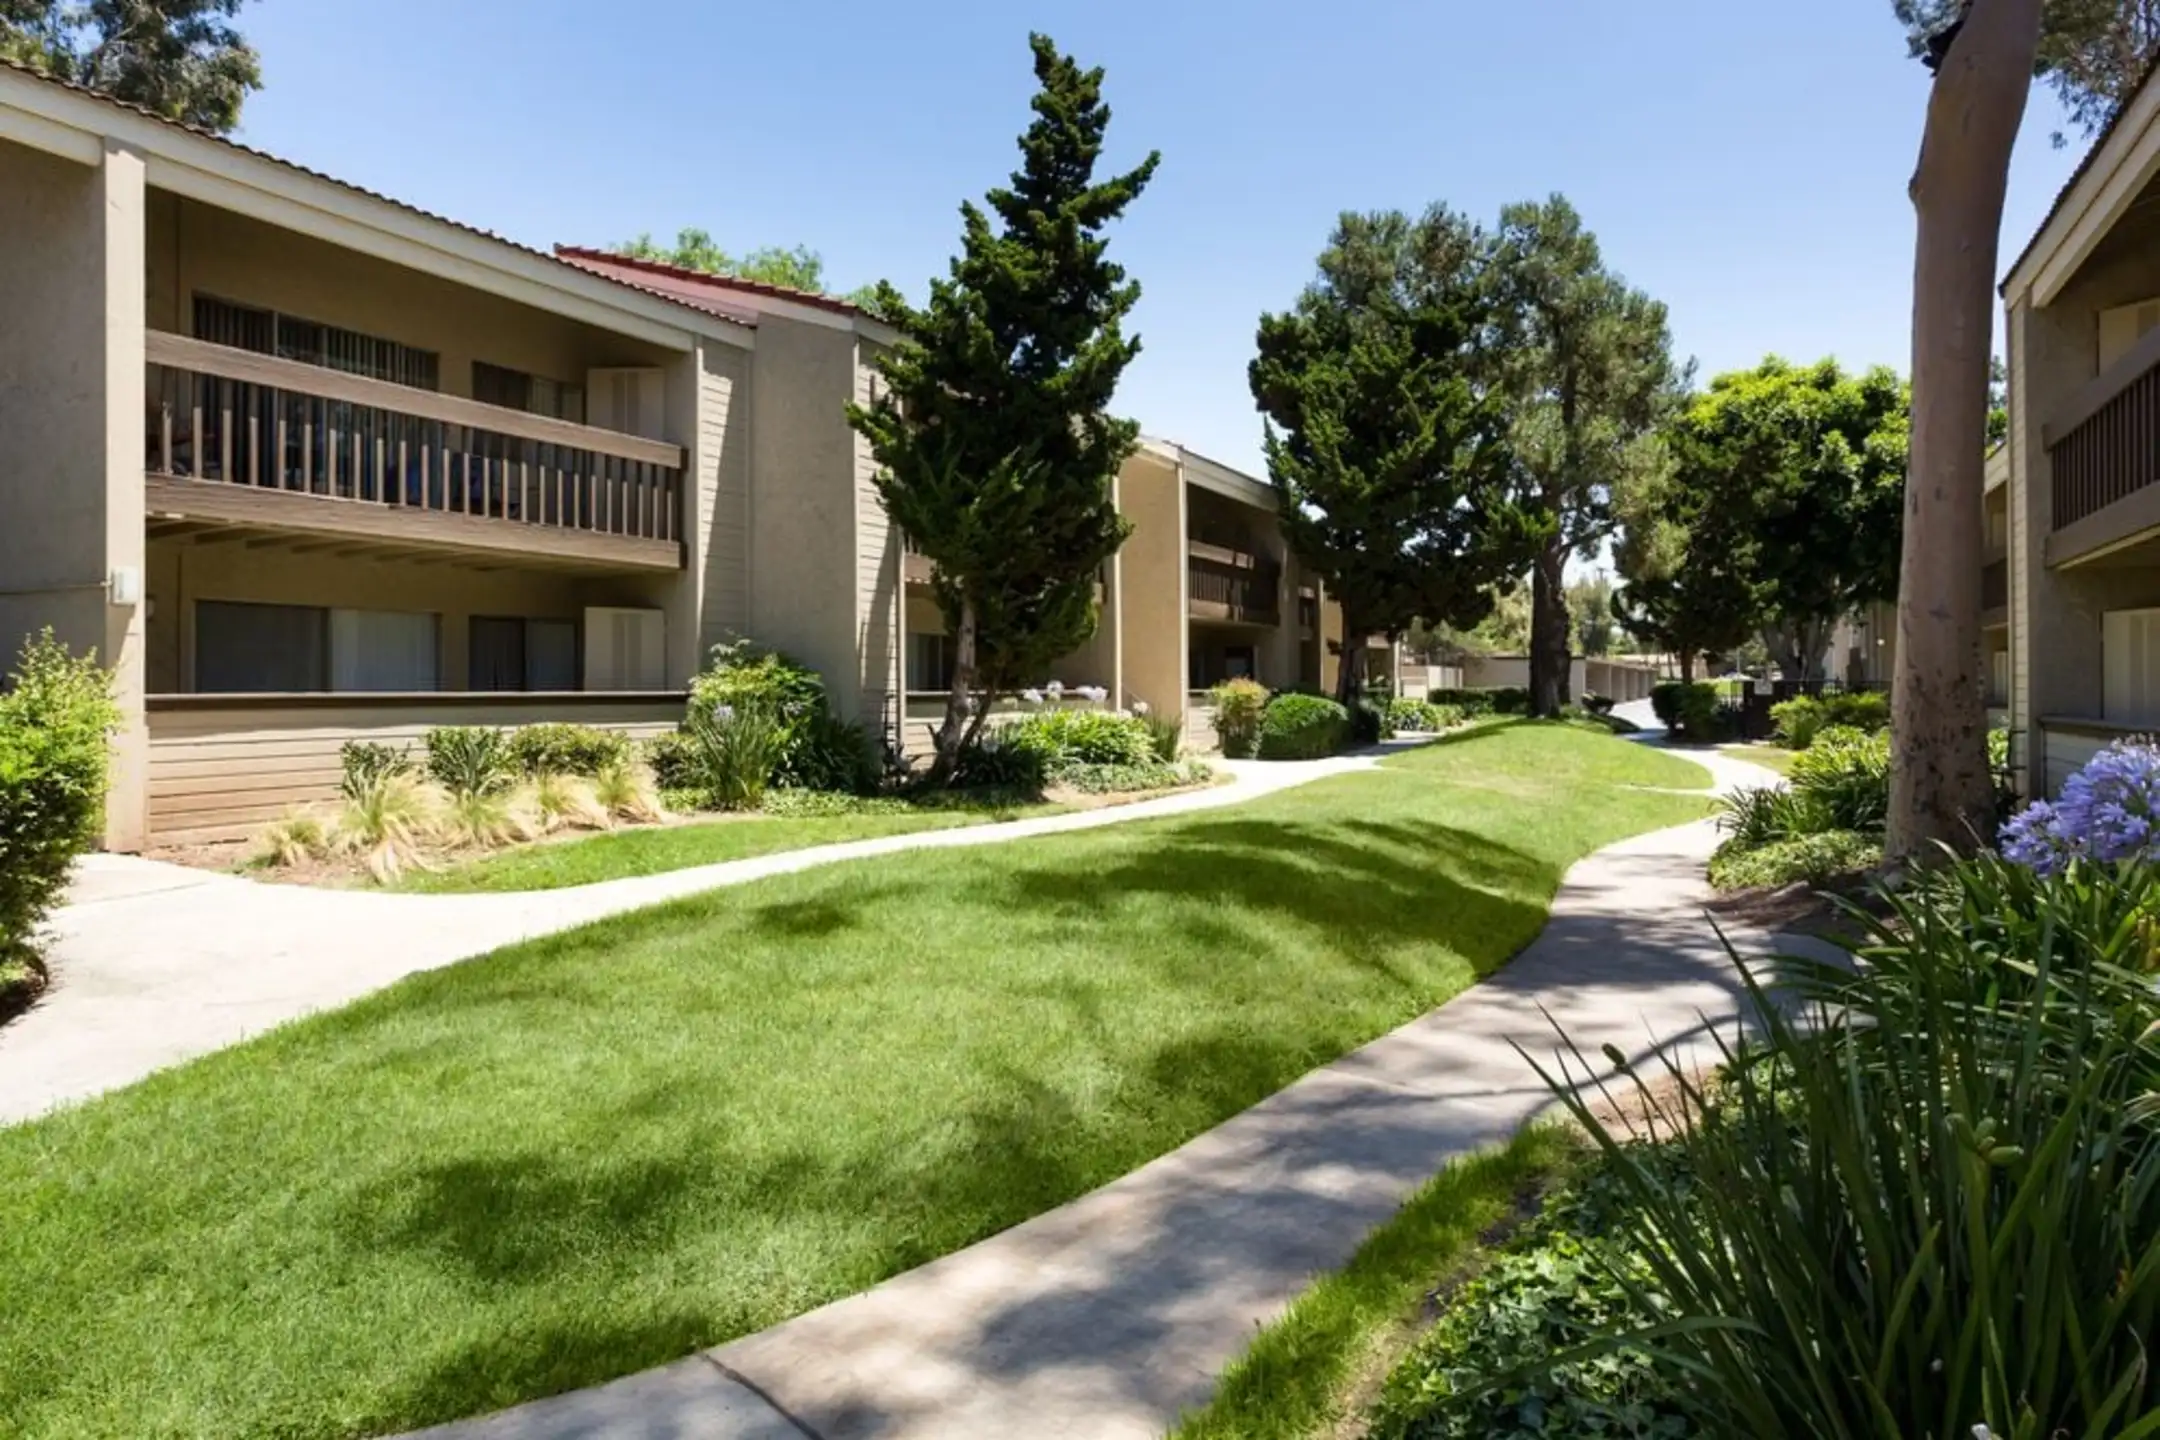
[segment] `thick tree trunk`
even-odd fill
[[[1911,196],[1917,213],[1913,338],[1912,429],[1903,536],[1893,708],[1893,776],[1886,853],[1893,863],[1922,859],[1936,842],[1967,851],[1988,836],[1993,806],[1987,763],[1980,618],[1983,476],[1998,245],[2009,163],[2029,93],[2043,0],[1974,0],[1935,80]]]
[[[972,603],[963,599],[960,617],[956,627],[954,664],[944,717],[935,741],[935,755],[929,779],[935,784],[946,784],[953,780],[961,754],[980,728],[980,718],[971,706],[977,675],[976,659],[978,622]]]
[[[1532,713],[1544,717],[1556,715],[1569,698],[1570,646],[1564,575],[1568,549],[1565,540],[1557,533],[1544,544],[1533,568],[1530,655],[1529,665]]]
[[[1679,652],[1679,677],[1682,684],[1693,683],[1694,677],[1694,652],[1684,649]]]
[[[1357,618],[1344,611],[1344,634],[1338,658],[1338,677],[1336,700],[1347,709],[1354,709],[1363,693],[1365,676],[1366,644],[1363,638],[1368,632],[1358,629],[1352,622]]]

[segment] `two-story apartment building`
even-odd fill
[[[569,719],[655,734],[680,720],[683,689],[718,639],[748,634],[819,669],[839,710],[904,745],[924,740],[915,716],[944,684],[942,626],[874,490],[872,457],[845,420],[845,402],[870,398],[891,330],[845,302],[580,249],[534,250],[0,61],[0,648],[45,627],[109,664],[122,710],[106,841],[115,848],[244,835],[293,805],[334,796],[346,740],[414,740],[431,726]],[[1268,486],[1171,445],[1149,442],[1119,477],[1120,500],[1136,531],[1105,577],[1102,633],[1056,677],[1160,707],[1235,673],[1281,684],[1329,685],[1340,622],[1284,551]]]
[[[2013,763],[2026,793],[2050,793],[2097,749],[2119,735],[2160,731],[2160,85],[2148,79],[2094,146],[2005,280],[2011,427],[1999,525],[1991,474],[1989,542],[2003,547],[1982,557],[1985,598],[1991,659],[1998,641],[2013,739]]]

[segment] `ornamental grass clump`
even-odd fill
[[[2160,857],[2160,746],[2148,739],[2112,743],[2067,780],[2058,801],[2037,801],[2014,816],[2001,831],[2000,848],[2005,857],[2042,875],[2056,875],[2080,860],[2107,863]]]

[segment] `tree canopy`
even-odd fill
[[[231,22],[246,0],[0,0],[0,55],[178,121],[223,134],[237,127],[245,97],[262,86],[259,58]]]
[[[1530,491],[1551,522],[1532,571],[1531,690],[1537,712],[1551,714],[1567,697],[1571,627],[1565,591],[1568,558],[1593,554],[1613,528],[1612,491],[1631,470],[1643,464],[1654,431],[1679,395],[1684,373],[1674,363],[1666,306],[1630,286],[1606,265],[1596,238],[1566,197],[1556,195],[1541,203],[1511,205],[1503,211],[1490,268],[1500,327],[1514,453]]]
[[[1038,88],[1011,187],[990,190],[986,208],[964,203],[962,249],[921,310],[884,285],[878,303],[902,338],[881,365],[885,384],[871,406],[850,408],[850,421],[868,440],[880,468],[877,485],[890,516],[932,563],[935,595],[956,643],[954,690],[938,743],[938,772],[948,777],[995,696],[1040,679],[1050,664],[1092,636],[1097,620],[1096,577],[1128,533],[1113,500],[1113,480],[1138,441],[1138,425],[1107,413],[1119,378],[1141,346],[1122,327],[1141,291],[1107,255],[1103,231],[1145,189],[1160,159],[1152,153],[1132,171],[1095,179],[1111,112],[1101,99],[1102,70],[1084,70],[1040,34],[1031,37]]]
[[[2105,125],[2144,79],[2160,49],[2160,0],[2049,0],[2044,9],[2035,70],[2046,79],[2065,108],[2071,123],[2089,137]],[[1914,53],[1937,64],[1962,23],[1970,0],[1892,0],[1894,13],[1907,30]]]
[[[766,246],[737,255],[724,249],[707,230],[687,226],[679,231],[673,245],[659,244],[648,231],[610,248],[621,254],[714,274],[816,294],[827,293],[823,255],[805,246],[784,247]],[[879,285],[866,285],[839,297],[882,317]]]
[[[1815,679],[1834,622],[1861,604],[1892,598],[1897,590],[1909,424],[1909,393],[1900,378],[1883,367],[1847,376],[1832,359],[1801,368],[1772,356],[1753,370],[1719,375],[1665,427],[1665,467],[1631,506],[1632,547],[1622,556],[1630,572],[1629,620],[1638,627],[1677,626],[1679,648],[1726,649],[1749,629],[1759,629],[1787,676]]]
[[[1546,532],[1522,501],[1509,440],[1510,414],[1495,378],[1487,238],[1472,223],[1438,205],[1415,222],[1399,212],[1343,215],[1318,262],[1318,275],[1288,312],[1262,316],[1248,381],[1266,421],[1264,446],[1288,545],[1343,607],[1345,636],[1402,635],[1417,621],[1467,630],[1491,612],[1495,589],[1520,573]],[[1337,694],[1348,702],[1361,694],[1363,645],[1345,644]]]

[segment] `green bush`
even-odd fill
[[[1730,840],[1721,845],[1709,863],[1708,874],[1712,887],[1720,891],[1801,883],[1818,886],[1875,868],[1883,859],[1882,835],[1843,830],[1830,830],[1793,834],[1751,846],[1740,845]]]
[[[1009,744],[1000,730],[988,730],[958,754],[951,782],[954,789],[1005,792],[1037,797],[1048,782],[1048,764],[1043,751],[1031,747]]]
[[[593,778],[628,760],[631,742],[621,733],[595,727],[562,723],[546,723],[522,727],[512,732],[509,742],[510,761],[523,776],[559,775]]]
[[[766,782],[791,774],[800,747],[815,743],[820,722],[830,714],[825,684],[818,672],[781,653],[763,648],[746,638],[715,645],[709,653],[706,669],[691,682],[689,712],[710,715],[721,705],[735,713],[760,715],[778,730],[778,757]]]
[[[1184,718],[1182,710],[1157,711],[1136,705],[1136,714],[1147,731],[1155,759],[1167,764],[1177,762],[1183,746]]]
[[[6,692],[0,694],[0,965],[35,965],[31,937],[63,891],[73,859],[99,842],[108,778],[109,737],[120,721],[107,675],[92,655],[74,656],[47,630],[25,643]]]
[[[2160,1320],[2160,1135],[2155,1132],[2160,1056],[2148,1039],[2160,1009],[2150,976],[2160,876],[2149,863],[2078,867],[2050,880],[1987,857],[1947,865],[1882,902],[1857,968],[1789,959],[1761,978],[1744,969],[1757,1029],[1724,1039],[1715,1087],[1677,1065],[1642,1077],[1638,1094],[1694,1180],[1684,1190],[1640,1166],[1556,1075],[1566,1100],[1611,1156],[1629,1197],[1617,1234],[1650,1266],[1670,1324],[1649,1344],[1688,1372],[1719,1433],[1783,1440],[1822,1436],[2121,1436],[2152,1433],[2160,1416],[2160,1383],[2147,1349]]]
[[[1475,717],[1487,715],[1522,715],[1530,712],[1530,693],[1525,687],[1488,687],[1480,688],[1435,689],[1428,692],[1427,699],[1430,703],[1458,708],[1467,716]]]
[[[386,783],[412,775],[414,767],[407,747],[349,739],[340,748],[341,775],[340,788],[342,798],[349,803],[357,803]]]
[[[1788,777],[1789,786],[1818,814],[1815,830],[1880,831],[1885,824],[1889,803],[1891,754],[1888,733],[1869,734],[1849,727],[1828,727],[1817,733],[1812,744],[1794,759]]]
[[[885,764],[881,749],[864,724],[843,720],[822,710],[798,730],[792,747],[777,769],[776,783],[786,788],[866,796],[876,793],[884,780]]]
[[[775,713],[759,699],[745,699],[739,703],[720,702],[705,708],[692,703],[684,722],[689,741],[691,787],[700,793],[706,807],[723,810],[755,809],[760,805],[786,753],[788,730]]]
[[[1091,709],[1056,708],[1033,712],[995,725],[998,741],[1005,746],[1033,750],[1041,755],[1047,770],[1063,764],[1126,765],[1146,764],[1155,758],[1154,739],[1145,721],[1138,717]]]
[[[1389,1375],[1373,1413],[1369,1440],[1535,1440],[1539,1437],[1612,1437],[1616,1440],[1678,1440],[1703,1433],[1683,1377],[1640,1347],[1623,1347],[1590,1358],[1553,1360],[1609,1331],[1632,1328],[1647,1312],[1640,1292],[1655,1279],[1645,1260],[1611,1237],[1625,1205],[1607,1162],[1552,1198],[1489,1266],[1451,1295],[1439,1319]],[[1637,1146],[1635,1163],[1662,1170],[1656,1150]]]
[[[1050,780],[1061,788],[1088,794],[1116,794],[1137,793],[1189,786],[1205,782],[1213,774],[1206,765],[1196,762],[1177,764],[1151,760],[1135,764],[1066,764],[1053,770]]]
[[[1662,682],[1652,688],[1650,697],[1653,711],[1661,723],[1678,737],[1698,743],[1713,742],[1736,730],[1733,718],[1722,704],[1717,686],[1702,682]]]
[[[694,788],[695,751],[687,734],[678,731],[654,737],[645,742],[644,757],[656,785],[663,793],[686,791]]]
[[[1890,720],[1888,696],[1877,692],[1836,693],[1822,697],[1795,697],[1772,706],[1770,712],[1778,743],[1793,750],[1807,750],[1824,728],[1847,727],[1867,732],[1887,730]]]
[[[1336,754],[1343,748],[1350,724],[1348,713],[1340,703],[1316,696],[1299,694],[1282,694],[1271,700],[1264,711],[1258,754],[1264,760],[1312,760]]]
[[[1371,746],[1395,735],[1395,729],[1389,721],[1386,706],[1370,695],[1364,695],[1349,710],[1349,743],[1356,746]]]
[[[1264,715],[1271,696],[1265,687],[1250,679],[1235,679],[1218,684],[1210,692],[1210,703],[1214,711],[1214,725],[1221,754],[1230,759],[1250,759],[1258,752]]]
[[[519,773],[505,731],[483,727],[434,727],[424,737],[428,776],[456,798],[493,795],[508,787]]]

